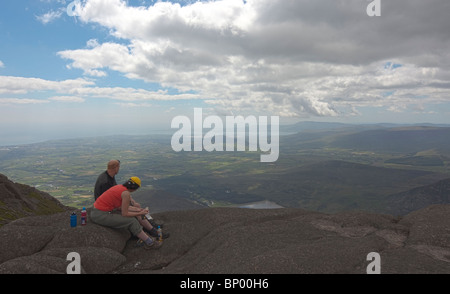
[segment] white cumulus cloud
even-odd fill
[[[87,86],[94,85],[94,82],[83,79],[68,80],[58,81],[52,81],[39,78],[32,78],[9,76],[0,76],[0,94],[26,94],[30,92],[39,91],[55,91],[63,93],[69,93],[75,89],[82,88]]]
[[[62,95],[56,96],[51,96],[45,101],[70,102],[85,102],[86,98],[105,98],[113,100],[130,102],[135,101],[147,101],[154,100],[158,101],[173,100],[185,100],[202,99],[198,94],[185,93],[175,94],[169,94],[164,90],[152,91],[141,89],[118,87],[97,87],[93,81],[82,79],[54,81],[37,78],[31,78],[7,76],[0,76],[0,95],[15,95],[32,94],[46,92],[55,92]],[[16,99],[22,100],[20,97]],[[7,100],[10,102],[13,100]]]
[[[62,10],[56,11],[52,10],[44,14],[36,16],[36,19],[44,25],[52,22],[59,18],[63,15],[63,11]]]
[[[0,105],[12,105],[17,104],[21,105],[30,104],[42,104],[49,103],[49,101],[45,100],[36,99],[22,98],[0,98]]]
[[[420,1],[414,0],[382,1],[382,16],[370,18],[366,13],[367,1],[355,0],[326,0],[320,1],[294,0],[224,0],[204,2],[198,1],[183,6],[177,3],[157,2],[149,6],[134,7],[122,0],[85,0],[79,12],[79,19],[85,23],[94,23],[108,29],[116,40],[100,43],[96,40],[88,40],[85,48],[61,51],[59,55],[69,61],[68,67],[82,69],[86,75],[97,77],[106,76],[108,70],[120,72],[131,79],[138,79],[175,88],[184,93],[194,92],[210,104],[223,109],[269,112],[285,116],[330,116],[358,114],[358,107],[384,107],[392,112],[407,109],[410,104],[417,109],[424,109],[423,104],[443,103],[449,96],[450,58],[450,36],[448,12],[449,2],[445,0]],[[168,99],[170,95],[151,94],[157,98]],[[400,66],[392,68],[385,65],[394,63]],[[129,96],[137,98],[141,94],[136,92]],[[96,89],[106,93],[109,89]],[[83,91],[93,91],[84,86]]]
[[[56,96],[48,98],[48,100],[53,101],[61,102],[76,103],[80,103],[85,102],[85,99],[80,97],[72,96]]]

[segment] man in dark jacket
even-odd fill
[[[94,196],[95,200],[106,191],[110,188],[116,185],[117,185],[115,178],[115,175],[117,175],[119,171],[120,167],[120,161],[118,160],[110,160],[107,166],[107,170],[99,175],[96,182],[94,192]]]

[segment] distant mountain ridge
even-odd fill
[[[385,129],[371,130],[341,136],[333,141],[330,145],[336,147],[360,150],[373,151],[395,152],[402,153],[412,153],[432,149],[449,151],[450,143],[450,128],[434,127],[424,127],[416,126],[414,127],[402,127]]]
[[[351,130],[357,132],[379,129],[385,129],[408,128],[422,127],[443,128],[450,128],[450,124],[417,123],[413,124],[387,123],[371,123],[355,124],[351,123],[329,122],[302,121],[293,124],[285,125],[281,125],[280,128],[281,133],[294,133],[307,131],[330,130]]]
[[[433,149],[450,154],[450,126],[446,125],[390,125],[386,124],[370,125],[324,124],[300,124],[287,127],[285,128],[293,133],[283,138],[282,145],[287,147],[291,146],[295,146],[299,148],[338,148],[354,150],[400,153],[413,153]]]

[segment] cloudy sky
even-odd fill
[[[194,107],[202,107],[205,114],[239,115],[277,115],[286,123],[304,120],[362,123],[384,122],[407,123],[450,123],[450,1],[444,0],[261,0],[184,1],[114,0],[5,0],[0,2],[0,145],[32,142],[51,138],[124,133],[150,133],[154,130],[170,129],[170,122],[177,115],[192,116]],[[381,15],[368,16],[367,7],[374,8],[379,1]]]

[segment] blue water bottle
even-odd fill
[[[70,219],[70,223],[71,227],[76,227],[77,225],[77,217],[76,212],[73,212],[71,215]]]

